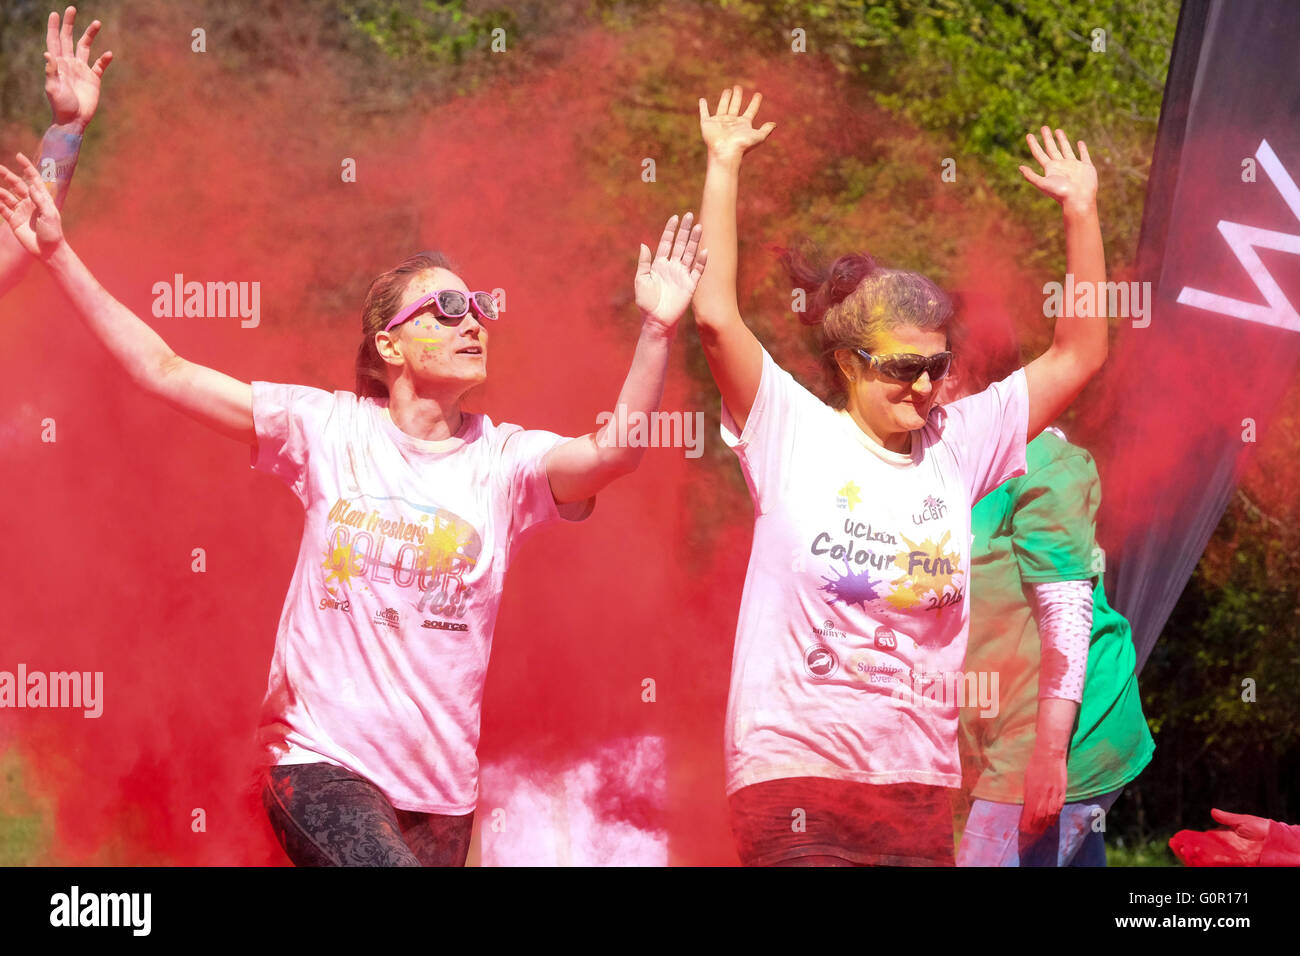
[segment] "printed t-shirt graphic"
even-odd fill
[[[305,522],[298,557],[280,620],[259,733],[269,763],[334,762],[373,781],[397,808],[445,814],[467,814],[476,806],[480,702],[502,585],[514,547],[531,528],[561,516],[579,520],[591,512],[592,501],[557,509],[544,468],[544,454],[566,438],[550,432],[495,424],[487,416],[465,412],[460,433],[443,441],[423,441],[403,433],[389,417],[386,401],[300,386],[253,382],[254,419],[258,442],[251,464],[284,480],[304,504]]]
[[[970,504],[1007,478],[1023,472],[1028,400],[1023,370],[965,400],[931,410],[926,426],[913,433],[910,454],[891,453],[873,441],[844,413],[828,407],[777,366],[765,349],[759,390],[741,435],[724,404],[722,438],[737,453],[756,508],[754,537],[739,614],[726,726],[727,792],[765,780],[796,776],[823,776],[880,784],[907,782],[958,787],[956,682],[962,667],[967,632]]]

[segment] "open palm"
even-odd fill
[[[710,154],[722,158],[734,158],[765,141],[777,125],[769,121],[757,130],[753,126],[753,120],[762,101],[761,94],[755,93],[748,108],[741,114],[740,109],[743,98],[741,87],[736,86],[721,93],[716,113],[710,116],[705,98],[699,100],[700,119],[702,136]]]
[[[1041,146],[1033,133],[1026,136],[1031,154],[1043,168],[1043,175],[1036,174],[1025,165],[1019,167],[1023,176],[1041,191],[1062,204],[1087,204],[1095,201],[1098,183],[1096,170],[1092,163],[1085,142],[1079,141],[1079,157],[1075,155],[1069,140],[1061,129],[1055,130],[1055,139],[1049,127],[1040,128],[1043,142]]]
[[[18,157],[22,177],[0,164],[0,212],[18,241],[27,252],[42,258],[47,257],[63,239],[61,219],[58,209],[39,173],[27,157],[20,153]]]
[[[707,251],[698,247],[703,229],[699,224],[693,225],[693,214],[688,212],[681,220],[675,215],[668,220],[653,259],[648,247],[642,243],[635,284],[636,303],[643,313],[667,329],[673,329],[689,304],[706,263]]]
[[[75,7],[68,7],[60,30],[57,13],[51,13],[47,26],[47,51],[45,55],[45,91],[51,107],[55,124],[64,125],[75,123],[85,128],[95,113],[99,99],[101,78],[112,59],[112,52],[102,54],[92,66],[89,61],[91,44],[102,26],[97,19],[88,27],[80,40],[74,44]]]

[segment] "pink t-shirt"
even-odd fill
[[[739,614],[726,725],[727,793],[765,780],[802,776],[830,777],[875,784],[914,783],[957,788],[961,781],[957,743],[958,693],[979,694],[978,685],[960,677],[967,639],[971,504],[1005,480],[1024,473],[1028,401],[1023,368],[986,390],[945,407],[933,406],[926,426],[912,434],[911,454],[892,453],[868,437],[845,412],[834,410],[797,383],[764,349],[760,388],[739,439],[729,410],[722,409],[722,439],[736,451],[755,504],[753,543]]]
[[[380,788],[397,809],[456,815],[472,812],[477,800],[480,704],[504,576],[516,543],[528,529],[561,516],[578,520],[590,514],[595,499],[557,509],[543,465],[545,453],[566,439],[552,432],[495,424],[485,415],[466,413],[459,434],[443,441],[423,441],[401,431],[389,416],[387,401],[302,386],[253,382],[253,415],[257,439],[251,466],[283,479],[305,506],[305,523],[297,562],[281,616],[258,736],[270,764],[329,761],[361,775]]]

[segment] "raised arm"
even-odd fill
[[[1077,159],[1064,131],[1057,129],[1054,141],[1049,127],[1042,127],[1042,147],[1033,134],[1026,135],[1030,151],[1045,170],[1040,176],[1025,166],[1018,167],[1026,179],[1061,205],[1065,225],[1068,275],[1073,277],[1074,291],[1091,286],[1095,306],[1088,315],[1072,314],[1074,302],[1066,302],[1065,312],[1056,319],[1053,342],[1047,351],[1026,366],[1029,407],[1027,441],[1034,439],[1064,411],[1103,364],[1108,352],[1104,285],[1106,278],[1104,252],[1096,206],[1097,176],[1084,141],[1080,141]]]
[[[58,207],[62,207],[77,161],[83,134],[97,108],[101,80],[112,59],[111,51],[101,55],[92,66],[89,61],[91,44],[102,26],[98,20],[92,22],[78,42],[73,42],[76,9],[69,6],[65,12],[61,30],[58,13],[51,13],[47,23],[47,51],[45,55],[45,92],[50,103],[53,121],[42,139],[37,165]],[[9,230],[0,230],[0,296],[17,283],[31,263],[31,258]]]
[[[681,317],[690,303],[707,258],[707,250],[700,248],[701,226],[692,224],[693,216],[689,211],[679,224],[675,215],[666,224],[653,260],[648,246],[641,245],[634,295],[642,316],[642,328],[631,366],[617,400],[617,405],[599,430],[558,445],[547,454],[545,463],[548,479],[557,505],[587,500],[612,481],[635,470],[645,449],[641,447],[621,447],[616,440],[619,419],[618,408],[624,409],[628,419],[635,415],[653,413],[661,403],[672,340]]]
[[[742,90],[737,86],[721,93],[716,113],[711,116],[705,99],[699,101],[701,131],[708,150],[707,170],[700,218],[711,249],[709,264],[700,281],[693,302],[699,334],[713,377],[738,429],[742,430],[758,391],[762,368],[761,344],[745,324],[739,312],[736,287],[738,251],[737,234],[737,202],[740,165],[745,152],[763,142],[776,126],[770,122],[755,130],[751,124],[761,103],[761,95],[755,93],[748,108],[741,114]]]
[[[251,385],[179,357],[156,332],[106,291],[85,266],[64,238],[59,212],[33,164],[22,154],[18,156],[22,177],[0,165],[0,206],[14,238],[26,252],[43,260],[66,295],[70,298],[85,324],[115,358],[133,382],[185,414],[227,436],[255,445]]]

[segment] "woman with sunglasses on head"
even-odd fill
[[[954,865],[951,799],[962,783],[957,744],[958,703],[971,694],[997,706],[992,675],[961,675],[967,632],[970,505],[1001,482],[1025,470],[1025,445],[1064,410],[1106,359],[1108,330],[1104,316],[1072,317],[1057,322],[1053,344],[1041,357],[992,386],[945,408],[934,404],[935,388],[953,361],[946,331],[953,307],[947,295],[922,274],[880,267],[866,254],[843,255],[821,271],[791,252],[783,260],[809,300],[802,322],[819,326],[832,403],[826,405],[775,363],[738,314],[736,204],[741,156],[767,138],[776,124],[753,128],[760,95],[742,112],[741,89],[724,91],[714,114],[700,99],[701,129],[709,154],[701,222],[710,236],[711,260],[693,299],[702,345],[722,398],[723,439],[739,457],[756,509],[751,555],[740,607],[726,725],[727,790],[738,851],[746,865]],[[1068,265],[1077,288],[1106,279],[1095,201],[1096,175],[1082,141],[1077,159],[1064,133],[1043,128],[1043,142],[1026,137],[1043,174],[1019,167],[1025,178],[1061,204],[1066,225]]]
[[[21,178],[0,165],[0,204],[17,241],[46,264],[87,325],[137,384],[190,417],[251,446],[253,467],[277,476],[292,488],[306,510],[302,543],[279,626],[259,735],[269,766],[262,799],[286,854],[299,865],[464,865],[477,797],[479,714],[491,639],[507,567],[521,535],[549,520],[586,518],[601,487],[636,468],[642,449],[617,447],[612,424],[577,439],[503,423],[461,409],[463,396],[486,380],[490,334],[498,310],[492,294],[472,291],[439,253],[415,255],[373,281],[363,307],[356,393],[239,380],[176,356],[156,332],[103,289],[67,244],[57,210],[31,164],[20,155]],[[617,401],[631,413],[651,413],[661,400],[671,341],[707,258],[690,215],[668,220],[654,259],[643,244],[634,286],[643,321],[632,364]]]

